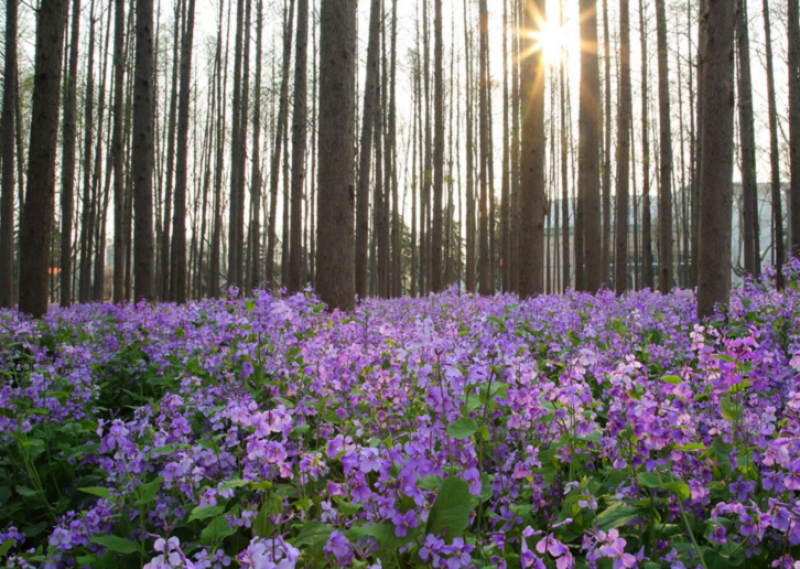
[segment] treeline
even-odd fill
[[[299,291],[310,285],[332,307],[351,309],[357,297],[419,296],[455,285],[479,295],[505,291],[527,296],[573,288],[583,290],[697,287],[699,314],[708,316],[730,291],[732,275],[759,276],[765,265],[775,265],[778,287],[787,255],[800,249],[800,17],[797,0],[782,3],[776,19],[786,23],[786,58],[773,53],[775,7],[762,0],[758,19],[748,12],[748,0],[414,0],[369,0],[361,26],[356,0],[218,0],[208,5],[192,0],[41,0],[33,7],[6,0],[2,113],[0,127],[0,304],[42,317],[50,302],[160,300],[178,302],[260,288]],[[757,178],[759,153],[751,55],[757,52],[764,64],[754,71],[767,82],[769,190],[761,192]],[[22,65],[19,23],[21,12],[32,17],[35,41],[32,65]],[[577,57],[564,37],[565,15],[575,12],[581,44]],[[751,46],[750,33],[757,24],[764,30],[763,54]],[[780,69],[786,69],[788,101],[779,101]],[[734,168],[742,179],[734,193]]]

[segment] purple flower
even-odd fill
[[[392,521],[395,525],[395,536],[399,538],[406,537],[409,529],[418,527],[418,520],[414,510],[410,510],[404,514],[397,513],[392,517]]]

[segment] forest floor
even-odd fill
[[[796,276],[785,293],[759,281],[734,292],[725,318],[699,325],[691,292],[655,293],[544,296],[522,302],[509,294],[487,298],[445,293],[421,299],[363,301],[353,314],[327,313],[312,295],[194,302],[183,306],[93,304],[53,310],[42,323],[0,312],[0,563],[10,567],[291,567],[425,567],[648,568],[797,567],[800,550],[800,297]]]

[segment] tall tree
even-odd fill
[[[153,167],[154,139],[153,134],[154,112],[153,11],[153,0],[136,0],[136,48],[134,82],[132,166],[134,190],[134,268],[135,294],[138,299],[152,300],[155,296],[154,240],[153,231]]]
[[[631,100],[630,45],[629,0],[620,0],[620,42],[619,46],[620,58],[620,85],[617,124],[617,175],[615,229],[615,288],[618,295],[625,293],[628,287],[628,249],[629,227],[629,189],[632,105]]]
[[[794,256],[800,257],[800,0],[788,0],[788,33],[789,94],[790,166],[791,170],[790,193],[791,246],[790,253]]]
[[[322,301],[327,303],[331,309],[351,310],[355,307],[354,208],[353,174],[356,52],[356,0],[321,3],[318,148],[318,204],[316,289]]]
[[[262,55],[263,23],[264,25],[263,0],[257,0],[256,63],[254,94],[254,104],[251,160],[252,160],[251,183],[251,206],[248,249],[250,260],[249,273],[251,277],[248,284],[251,290],[257,289],[261,283],[260,265],[261,255],[260,245],[261,241],[261,221],[262,179],[260,163],[261,139]],[[305,77],[302,82],[298,84],[298,89],[305,88]]]
[[[600,180],[601,110],[601,101],[598,50],[597,17],[597,0],[580,0],[581,24],[581,72],[580,95],[579,136],[579,191],[583,198],[584,212],[584,243],[587,291],[594,294],[598,292],[603,284]]]
[[[438,292],[443,289],[443,254],[442,250],[443,226],[443,209],[442,199],[444,179],[444,156],[445,138],[444,115],[443,44],[442,0],[434,0],[434,116],[433,197],[432,239],[431,250],[431,291]]]
[[[373,150],[375,116],[378,103],[378,82],[381,17],[381,0],[371,0],[367,56],[367,65],[362,114],[359,164],[356,201],[356,264],[355,268],[356,294],[363,299],[367,294],[368,250],[369,234],[369,192],[370,172]]]
[[[195,8],[195,0],[186,0],[188,4],[182,40],[180,63],[180,87],[177,138],[177,154],[174,215],[173,224],[171,267],[171,296],[177,303],[185,303],[187,299],[186,203],[186,196],[188,181],[188,160],[189,114],[191,82],[191,70]]]
[[[649,117],[649,54],[647,36],[647,25],[644,0],[639,0],[641,51],[642,62],[641,73],[641,116],[642,138],[642,181],[643,189],[641,201],[642,205],[642,257],[643,267],[642,274],[644,287],[650,289],[654,288],[651,207],[650,193],[651,187],[650,169],[651,163]],[[634,254],[635,262],[638,266],[639,255]],[[634,204],[634,215],[639,214]]]
[[[609,281],[609,271],[611,259],[611,177],[612,153],[611,149],[612,119],[611,55],[610,50],[610,30],[608,10],[609,0],[603,0],[604,57],[605,117],[602,184],[603,220],[603,250],[602,254],[603,264],[603,283],[607,285]]]
[[[283,148],[284,135],[288,121],[288,93],[290,66],[292,46],[292,35],[295,0],[289,0],[284,9],[283,44],[283,49],[277,123],[275,128],[274,143],[272,150],[270,176],[270,203],[268,225],[268,237],[266,267],[267,286],[272,288],[274,281],[274,260],[276,241],[277,200],[279,187],[280,165],[281,152]]]
[[[519,284],[521,298],[544,293],[544,217],[546,209],[545,200],[545,164],[546,144],[544,124],[545,90],[545,69],[542,48],[536,45],[533,37],[529,40],[534,51],[521,65],[521,88],[523,95],[523,114],[521,130],[521,152],[520,219]],[[525,11],[525,29],[539,30],[546,14],[544,0],[534,0]]]
[[[731,283],[731,232],[734,98],[734,29],[736,5],[729,0],[708,0],[708,9],[702,25],[705,26],[705,44],[703,48],[702,87],[699,94],[703,107],[700,124],[702,147],[700,170],[700,212],[698,278],[698,317],[702,319],[713,315],[717,303],[727,302]]]
[[[307,107],[307,73],[308,0],[298,0],[295,66],[295,81],[292,136],[291,214],[291,235],[289,271],[289,291],[301,291],[303,284],[303,246],[302,242],[303,228],[302,218],[303,206],[303,186],[305,179],[305,170]]]
[[[489,183],[489,110],[488,95],[489,83],[486,53],[488,49],[488,24],[489,18],[486,0],[479,0],[479,7],[479,107],[479,183],[480,187],[479,208],[479,243],[478,247],[479,265],[479,282],[481,294],[490,294],[494,291],[491,279],[489,239],[488,201]],[[521,242],[526,238],[525,229],[520,227],[520,238]],[[520,278],[521,293],[525,293],[522,283],[523,277],[521,271]],[[524,188],[523,192],[532,191],[532,188]],[[525,247],[531,245],[525,242]],[[522,212],[523,220],[526,215]],[[521,252],[521,257],[526,256]],[[521,202],[520,207],[524,208]]]
[[[37,21],[34,80],[27,182],[25,201],[20,229],[20,266],[19,310],[29,314],[40,319],[47,311],[48,266],[50,261],[50,247],[55,191],[55,163],[57,142],[64,32],[66,24],[67,0],[42,0]]]
[[[656,0],[657,16],[657,28],[659,92],[660,156],[659,171],[660,175],[659,192],[659,285],[662,293],[667,294],[673,287],[673,228],[672,205],[672,186],[673,164],[668,54],[667,23],[665,5],[665,0]]]
[[[94,96],[95,92],[94,77],[95,31],[95,2],[92,0],[90,4],[89,22],[90,26],[84,104],[84,137],[83,160],[83,199],[81,223],[79,298],[80,302],[89,302],[91,294],[91,270],[92,244],[94,232],[94,197],[92,191],[92,143],[94,139]],[[101,142],[102,136],[97,135],[97,141]]]
[[[784,287],[783,264],[785,257],[783,229],[782,196],[780,175],[780,163],[778,137],[778,124],[774,66],[772,47],[770,7],[768,0],[763,0],[763,16],[764,20],[768,95],[768,109],[770,140],[770,147],[772,222],[774,227],[774,236],[776,279],[776,285],[779,290]]]
[[[736,28],[737,50],[737,64],[739,121],[743,206],[744,252],[745,271],[750,275],[758,276],[760,271],[759,228],[755,132],[749,38],[749,24],[747,0],[738,0]]]
[[[115,28],[114,51],[114,107],[112,147],[113,160],[114,210],[114,261],[113,284],[113,301],[120,304],[124,298],[125,252],[126,245],[125,241],[124,214],[125,208],[123,160],[123,126],[124,118],[123,107],[124,71],[126,63],[124,59],[124,33],[125,29],[124,16],[125,0],[115,0]]]
[[[234,77],[233,81],[230,180],[228,238],[228,256],[227,287],[239,285],[242,260],[238,258],[239,249],[238,245],[243,229],[239,222],[239,211],[243,211],[244,165],[240,160],[244,153],[241,119],[242,115],[242,62],[244,27],[244,12],[245,4],[250,0],[237,0],[235,45],[234,52]]]
[[[17,0],[6,0],[6,17],[4,71],[4,86],[0,124],[2,135],[0,154],[2,165],[0,192],[0,307],[9,308],[13,303],[14,243],[14,192],[15,158],[14,154],[15,132],[15,117],[17,89]]]

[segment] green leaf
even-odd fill
[[[639,508],[625,505],[623,502],[616,502],[597,516],[597,523],[599,528],[604,531],[620,527],[628,523],[642,513]]]
[[[678,450],[686,452],[687,451],[706,451],[706,446],[701,443],[689,443],[678,447]]]
[[[116,536],[95,536],[90,538],[90,542],[98,545],[110,551],[122,554],[131,554],[139,551],[139,545],[132,541]]]
[[[464,440],[470,438],[479,429],[477,424],[473,419],[466,417],[458,419],[449,425],[446,431],[447,435],[457,440]]]
[[[674,375],[668,375],[660,378],[663,382],[669,383],[673,385],[678,385],[684,381],[681,377]]]
[[[34,497],[39,495],[39,492],[36,490],[23,485],[17,485],[15,488],[17,492],[21,495],[25,497]]]
[[[649,488],[666,490],[676,495],[681,500],[688,500],[691,496],[691,492],[688,485],[675,476],[670,474],[662,474],[654,472],[646,472],[638,475],[637,479],[640,484]]]
[[[0,558],[4,556],[11,549],[14,544],[15,543],[13,539],[9,538],[4,541],[2,545],[0,545]]]
[[[448,539],[461,536],[469,524],[469,518],[472,510],[473,498],[469,491],[469,486],[468,482],[460,478],[451,477],[444,481],[438,493],[430,512],[426,529],[427,534],[441,534],[446,533]]]
[[[78,490],[85,493],[97,496],[101,498],[108,499],[110,496],[110,492],[108,488],[104,487],[85,487],[83,488],[79,488]]]
[[[227,537],[236,534],[236,529],[230,529],[227,518],[224,516],[218,516],[212,520],[206,528],[201,532],[200,540],[202,545],[210,546],[221,541]]]
[[[222,484],[221,489],[224,490],[236,488],[251,484],[247,481],[236,478],[229,480]]]
[[[221,505],[216,506],[200,507],[201,506],[195,507],[192,511],[188,521],[200,520],[209,519],[207,518],[218,516],[225,511],[225,506]]]
[[[133,503],[138,506],[145,506],[154,501],[161,487],[163,479],[160,475],[150,482],[144,484],[139,487],[139,498]]]

